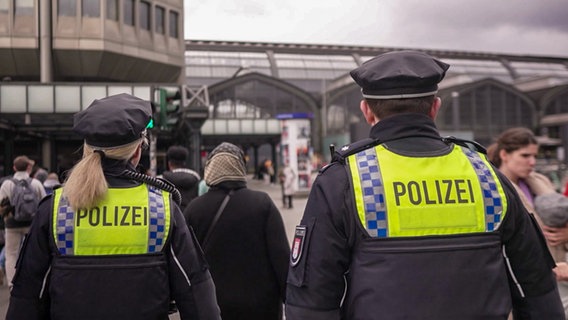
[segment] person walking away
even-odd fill
[[[263,180],[265,184],[271,184],[272,181],[273,183],[274,170],[271,159],[265,159],[262,164],[260,170],[259,168],[259,173]]]
[[[43,184],[47,194],[51,194],[55,188],[57,188],[61,186],[61,184],[58,175],[54,172],[50,172],[47,177]]]
[[[217,146],[209,155],[205,165],[204,177],[210,188],[208,192],[192,201],[184,211],[187,222],[195,231],[196,236],[204,251],[217,289],[217,296],[223,320],[245,319],[250,320],[282,320],[282,306],[285,296],[286,279],[288,268],[289,245],[281,215],[270,197],[264,192],[247,189],[246,176],[246,165],[243,151],[235,145],[225,142]]]
[[[286,208],[287,206],[287,201],[285,193],[285,186],[284,188],[286,177],[284,173],[283,167],[280,167],[277,174],[278,178],[278,181],[281,188],[282,206],[282,208]]]
[[[275,182],[275,175],[274,166],[271,160],[267,160],[265,163],[267,168],[268,180],[268,184],[276,183]]]
[[[283,186],[284,188],[284,207],[289,209],[293,208],[293,196],[297,189],[296,186],[297,186],[296,179],[296,174],[293,169],[288,165],[286,165],[283,170],[284,180]]]
[[[198,196],[200,196],[204,194],[209,190],[209,186],[206,183],[204,178],[203,178],[199,181],[198,188]],[[201,177],[203,177],[203,171],[201,171]]]
[[[39,181],[43,184],[47,178],[48,176],[48,172],[44,169],[40,167],[34,172],[33,173],[33,178],[38,180]],[[32,170],[33,172],[33,169]]]
[[[506,130],[499,135],[494,143],[488,147],[488,158],[512,183],[528,212],[535,213],[541,226],[545,231],[545,237],[549,231],[556,232],[557,228],[565,228],[568,222],[568,199],[562,194],[557,192],[553,184],[546,176],[535,171],[536,161],[539,147],[538,142],[534,134],[530,129],[522,127],[515,127]],[[559,293],[563,304],[565,315],[568,319],[568,279],[562,277],[563,270],[568,270],[567,260],[568,246],[568,239],[561,241],[552,238],[548,243],[550,251],[558,266],[553,270],[557,275]]]
[[[266,182],[266,181],[268,178],[268,173],[266,164],[268,160],[269,159],[264,159],[259,166],[257,170],[257,178]]]
[[[436,96],[439,82],[444,78],[449,65],[419,51],[395,51],[377,55],[349,73],[361,89],[363,97],[360,106],[364,119],[371,125],[370,138],[347,145],[336,151],[331,164],[321,170],[312,187],[302,219],[295,231],[290,258],[286,305],[286,319],[336,320],[341,319],[375,320],[410,319],[432,320],[445,319],[506,319],[511,309],[517,319],[565,319],[552,270],[554,263],[544,243],[538,227],[524,207],[508,179],[489,163],[481,145],[451,137],[442,138],[433,122],[441,106],[441,99]]]
[[[46,194],[41,182],[30,177],[30,173],[35,163],[25,155],[19,155],[13,161],[13,169],[15,173],[12,178],[4,181],[0,188],[0,199],[6,199],[4,203],[10,205],[5,208],[3,216],[5,224],[5,268],[7,285],[11,288],[21,244],[31,225],[33,215],[37,208],[37,204]],[[17,198],[27,202],[29,200],[28,205],[22,202],[22,206],[17,206],[15,197],[18,189],[23,191],[28,190],[29,194],[33,199],[29,199],[28,195],[23,194]]]
[[[148,141],[146,135],[152,124],[150,102],[128,94],[119,94],[93,101],[87,109],[74,114],[73,130],[84,139],[82,159],[73,167],[62,188],[56,189],[40,203],[39,208],[23,247],[14,280],[6,319],[143,319],[167,319],[171,299],[175,300],[181,319],[220,319],[213,282],[199,245],[185,223],[177,203],[182,198],[173,185],[135,171]]]
[[[198,196],[199,183],[201,179],[200,175],[196,171],[186,168],[186,162],[189,156],[189,152],[188,149],[182,146],[172,146],[168,148],[166,155],[169,170],[164,172],[162,175],[164,179],[175,185],[182,195],[182,202],[180,208],[183,210],[191,200]]]

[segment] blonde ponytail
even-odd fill
[[[106,157],[115,159],[128,161],[132,157],[143,140],[142,138],[130,144],[116,148],[99,148],[95,149],[91,146],[85,143],[83,147],[83,157],[72,169],[63,187],[63,194],[67,199],[70,205],[75,211],[82,208],[91,208],[104,198],[108,190],[108,187],[101,164],[101,157]],[[95,150],[100,150],[104,152],[95,152]]]

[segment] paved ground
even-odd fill
[[[282,209],[282,198],[280,185],[266,184],[262,181],[258,180],[251,180],[247,183],[250,189],[263,191],[269,194],[272,199],[280,210],[288,236],[289,241],[292,241],[295,225],[299,223],[300,220],[307,201],[307,194],[295,196],[293,201],[294,207],[293,209]],[[9,293],[6,285],[0,285],[0,319],[4,319],[9,301]],[[170,316],[170,320],[180,320],[178,313]]]

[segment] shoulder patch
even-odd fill
[[[307,232],[307,227],[303,225],[298,225],[295,230],[294,237],[292,245],[290,261],[292,267],[297,265],[301,259]]]

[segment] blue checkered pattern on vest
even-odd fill
[[[381,176],[380,168],[378,164],[376,153],[374,148],[370,148],[355,154],[356,161],[359,173],[359,177],[363,194],[363,200],[365,208],[365,213],[366,227],[369,233],[373,237],[387,237],[388,233],[386,211],[386,205],[384,197],[384,188]]]
[[[486,231],[493,231],[498,228],[501,221],[502,211],[503,210],[501,197],[497,188],[497,185],[487,165],[483,161],[478,153],[468,149],[469,148],[462,147],[463,152],[466,154],[477,174],[483,191],[485,211]]]
[[[165,232],[165,214],[164,199],[162,195],[161,190],[156,188],[152,186],[149,186],[149,219],[150,225],[149,225],[148,248],[148,253],[159,252],[162,250],[164,242]]]
[[[57,236],[57,244],[59,252],[64,255],[73,255],[74,253],[73,238],[74,240],[74,212],[68,204],[67,198],[61,197],[59,204],[57,216],[56,228]]]

